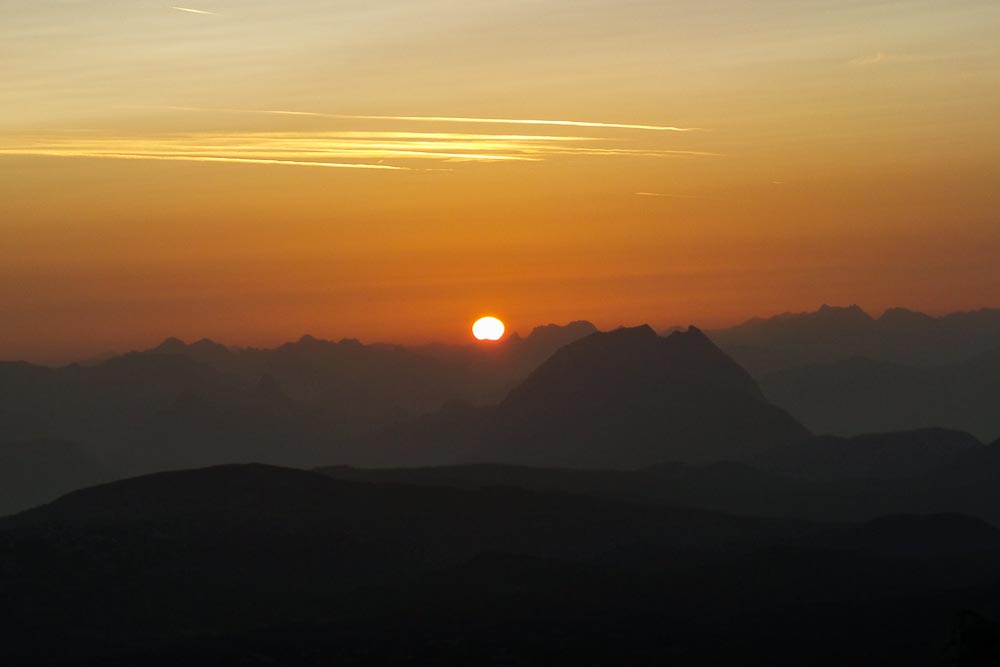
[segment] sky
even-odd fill
[[[938,313],[1000,305],[1000,4],[995,1],[738,0],[422,0],[186,0],[175,6],[154,0],[0,0],[0,358],[52,363],[149,346],[168,336],[262,346],[310,335],[405,343],[466,340],[477,315],[498,315],[512,332],[586,317],[604,329],[622,324],[724,326],[757,315],[856,303],[874,313],[896,305]]]

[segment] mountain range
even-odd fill
[[[633,664],[660,664],[666,655],[688,665],[733,664],[948,664],[948,628],[977,624],[996,634],[988,619],[947,612],[971,604],[990,611],[1000,605],[1000,530],[962,515],[896,515],[862,523],[812,523],[788,519],[761,519],[511,486],[468,488],[338,480],[316,473],[254,464],[155,474],[75,492],[51,504],[0,520],[0,633],[9,665],[205,664],[219,665],[348,663],[525,664],[605,664],[613,658]],[[978,658],[997,655],[978,646]]]
[[[395,425],[363,440],[355,450],[372,452],[377,458],[364,463],[385,465],[400,462],[425,465],[477,461],[581,467],[627,468],[667,461],[707,461],[749,458],[808,437],[810,433],[784,412],[768,403],[752,378],[696,328],[662,337],[646,326],[595,333],[561,348],[507,395],[497,406],[482,408],[455,406],[420,419]]]
[[[867,433],[940,427],[967,431],[986,441],[1000,438],[1000,310],[991,309],[934,317],[900,308],[890,309],[875,319],[856,306],[840,308],[824,306],[815,312],[778,315],[768,319],[754,319],[737,326],[708,333],[717,344],[754,375],[768,399],[789,412],[813,432],[849,436]]]
[[[767,318],[754,318],[734,327],[709,331],[710,337],[755,377],[782,370],[860,357],[918,367],[932,367],[956,363],[1000,348],[1000,309],[985,309],[969,312],[959,312],[937,317],[902,308],[891,308],[875,319],[856,305],[837,307],[823,305],[818,311],[806,313],[787,313]]]
[[[318,664],[635,665],[994,665],[1000,656],[1000,440],[988,445],[997,375],[988,335],[964,333],[964,348],[920,361],[856,356],[858,341],[874,320],[854,309],[824,309],[814,316],[783,317],[747,328],[773,361],[786,344],[789,365],[746,371],[721,334],[690,327],[659,335],[647,325],[601,332],[585,322],[546,327],[495,345],[406,347],[304,338],[272,350],[232,349],[207,340],[189,344],[172,339],[153,349],[62,368],[0,363],[0,527],[0,633],[6,665],[314,665]],[[926,330],[989,329],[989,313],[930,324],[918,317],[913,340],[926,340]],[[896,425],[855,434],[858,425]]]
[[[774,451],[811,438],[810,432],[850,438],[864,434],[941,428],[968,432],[985,443],[1000,437],[1000,357],[996,352],[998,310],[933,318],[897,308],[874,320],[858,308],[823,308],[815,313],[779,316],[705,334],[693,327],[657,337],[647,326],[599,333],[586,321],[540,327],[524,338],[514,335],[496,345],[432,345],[419,348],[306,338],[268,350],[231,348],[208,340],[187,344],[172,338],[153,349],[116,356],[94,364],[48,368],[17,362],[0,364],[0,458],[9,459],[0,512],[16,510],[94,482],[160,470],[252,461],[298,467],[338,464],[397,466],[491,462],[562,467],[636,468],[667,462],[707,463],[736,460],[785,474]],[[860,351],[908,359],[922,366],[854,356]],[[741,359],[753,368],[783,367],[754,376],[736,362]],[[817,359],[829,359],[802,368],[785,365]],[[782,363],[762,366],[753,360],[765,357]],[[25,486],[24,477],[41,480]]]

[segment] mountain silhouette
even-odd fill
[[[408,468],[360,468],[340,465],[323,467],[318,470],[337,479],[369,482],[449,486],[468,489],[505,486],[588,495],[622,501],[693,507],[732,513],[829,521],[863,521],[890,514],[933,514],[960,512],[1000,525],[1000,489],[994,481],[1000,476],[1000,443],[985,446],[968,434],[940,429],[928,429],[915,432],[872,434],[848,439],[822,436],[799,441],[795,445],[770,451],[752,464],[732,462],[702,464],[664,463],[632,470],[547,468],[490,463]]]
[[[4,431],[0,442],[15,447],[27,442],[60,442],[88,460],[100,461],[106,477],[74,474],[74,468],[89,470],[72,455],[50,457],[48,466],[41,466],[42,458],[25,452],[20,470],[28,477],[81,480],[80,486],[129,474],[225,463],[254,461],[311,467],[332,461],[357,461],[367,454],[348,447],[362,433],[436,410],[461,398],[501,397],[559,345],[595,330],[589,323],[577,322],[539,327],[523,340],[515,335],[495,346],[444,346],[435,353],[392,345],[365,345],[349,338],[336,343],[308,336],[273,349],[233,348],[205,339],[189,344],[172,337],[151,350],[115,356],[92,364],[50,368],[24,363],[0,363],[0,421]],[[13,511],[76,487],[41,482],[33,489],[13,483],[0,506],[0,513]]]
[[[74,443],[56,440],[0,441],[0,516],[20,511],[53,499],[75,489],[89,486],[121,476],[121,471],[113,469],[82,447]]]
[[[0,606],[0,635],[10,664],[389,664],[406,660],[450,664],[518,664],[551,653],[550,664],[583,664],[596,658],[651,665],[679,655],[684,664],[732,664],[751,654],[751,664],[812,664],[818,647],[836,646],[836,664],[907,664],[945,652],[949,617],[971,604],[988,607],[1000,600],[993,583],[1000,575],[999,530],[962,516],[890,517],[857,525],[759,519],[509,487],[470,489],[341,481],[316,473],[257,465],[243,465],[155,474],[74,492],[46,506],[0,520],[0,584],[7,604]],[[705,641],[722,631],[728,641]],[[838,644],[846,631],[853,641]]]
[[[1000,347],[974,355],[965,361],[939,366],[921,368],[865,358],[856,358],[780,371],[760,378],[760,383],[768,399],[787,410],[814,432],[844,435],[938,427],[968,431],[987,441],[1000,436],[1000,412],[996,408],[996,396],[1000,395]]]
[[[768,448],[791,443],[808,436],[808,432],[785,413],[767,403],[753,379],[695,327],[660,338],[651,328],[645,326],[594,334],[561,349],[509,394],[497,409],[498,426],[505,440],[501,448],[501,460],[540,464],[632,467],[670,460],[707,461],[746,459]]]
[[[336,342],[305,335],[297,341],[272,349],[230,348],[207,339],[189,344],[175,338],[168,339],[145,354],[183,355],[251,385],[267,374],[281,385],[290,398],[307,406],[332,411],[341,419],[375,423],[432,412],[449,401],[463,400],[484,404],[496,402],[557,349],[597,330],[589,322],[578,321],[562,326],[553,324],[537,327],[524,339],[515,333],[495,344],[403,346],[383,344],[365,345],[352,338]]]
[[[930,481],[904,502],[902,482],[880,499],[862,488],[857,496],[879,511],[967,511],[992,518],[992,495],[982,489],[973,454],[958,453],[945,442],[947,430],[968,431],[984,442],[1000,436],[994,397],[1000,394],[1000,354],[996,345],[976,351],[991,332],[992,310],[937,318],[895,308],[875,321],[858,308],[825,308],[814,314],[758,322],[757,330],[769,331],[825,331],[823,340],[832,346],[839,338],[828,333],[879,327],[917,340],[967,340],[965,360],[929,368],[859,357],[768,374],[759,383],[696,328],[659,337],[646,326],[601,333],[585,321],[539,327],[523,338],[514,334],[497,344],[409,348],[344,340],[335,343],[308,336],[270,350],[232,348],[206,339],[190,344],[171,338],[152,350],[118,356],[94,365],[47,368],[21,363],[0,363],[0,410],[5,444],[18,448],[29,442],[61,442],[66,457],[24,456],[23,476],[52,475],[63,482],[30,488],[12,483],[0,512],[11,512],[73,488],[74,468],[105,472],[79,476],[79,485],[158,470],[251,461],[307,467],[328,464],[399,466],[493,462],[562,467],[634,469],[664,463],[751,463],[760,473],[810,487],[798,502],[817,516],[872,517],[861,503],[836,502],[815,487],[816,480],[832,481],[841,493],[849,480],[912,479],[919,469]],[[908,434],[897,442],[887,433],[919,431],[942,441],[932,446]],[[735,504],[715,503],[703,495],[687,498],[706,507],[732,509]],[[841,437],[812,440],[806,430]],[[854,435],[880,433],[870,443]],[[757,503],[761,512],[769,513],[774,505]],[[96,464],[77,463],[76,454]]]
[[[393,451],[393,459],[406,462],[443,463],[486,461],[581,467],[635,467],[669,460],[700,461],[748,458],[762,451],[808,437],[808,432],[785,413],[767,403],[751,377],[709,341],[701,332],[694,328],[662,338],[647,326],[595,333],[562,348],[519,385],[494,409],[457,408],[387,430],[370,445],[375,450]]]
[[[551,324],[535,327],[528,336],[522,337],[515,332],[494,343],[458,345],[433,344],[414,348],[419,352],[461,370],[465,379],[463,393],[452,398],[479,405],[488,405],[497,403],[515,386],[521,382],[540,364],[562,347],[597,331],[596,327],[588,321],[580,320],[563,325]]]
[[[1000,309],[986,309],[934,317],[901,308],[888,309],[878,318],[873,318],[857,306],[835,307],[825,305],[817,311],[809,313],[788,313],[765,319],[755,318],[736,326],[708,332],[712,339],[756,377],[776,371],[817,364],[826,364],[856,357],[919,367],[935,366],[956,363],[974,355],[995,348],[1000,337]]]

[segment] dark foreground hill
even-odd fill
[[[634,470],[562,469],[489,464],[413,468],[371,469],[337,466],[322,468],[322,472],[338,479],[384,483],[448,486],[467,489],[506,486],[571,493],[663,506],[686,506],[733,513],[817,520],[869,520],[889,513],[967,513],[1000,526],[1000,445],[985,446],[966,434],[937,430],[911,432],[869,435],[850,439],[817,437],[780,450],[780,455],[753,463],[719,462],[708,464],[663,463]]]
[[[1000,530],[963,516],[900,516],[863,524],[823,524],[747,518],[510,487],[470,489],[338,481],[316,473],[253,465],[157,474],[73,493],[49,505],[0,521],[0,632],[7,664],[211,664],[215,665],[422,664],[769,664],[941,664],[954,651],[985,659],[993,649],[963,639],[949,648],[949,629],[996,636],[989,619],[1000,603]]]

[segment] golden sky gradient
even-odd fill
[[[53,362],[149,345],[169,335],[265,346],[304,334],[406,342],[468,339],[468,326],[481,313],[498,313],[512,330],[585,317],[604,327],[635,323],[723,325],[754,315],[856,302],[874,313],[896,304],[936,312],[1000,305],[1000,4],[993,0],[839,1],[457,0],[206,0],[177,7],[151,0],[35,0],[0,6],[0,358]]]

